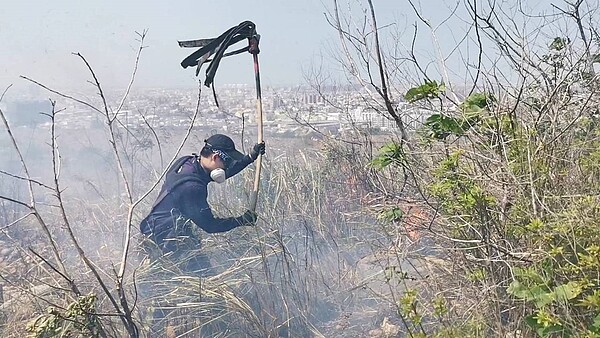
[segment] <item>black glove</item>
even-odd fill
[[[246,210],[246,212],[242,215],[237,218],[237,220],[240,226],[255,226],[257,221],[258,216],[256,212],[250,210]]]
[[[252,160],[254,161],[258,158],[259,154],[262,155],[266,154],[265,153],[265,144],[263,140],[261,143],[259,143],[255,144],[252,150],[249,155]]]

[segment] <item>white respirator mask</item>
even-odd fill
[[[224,183],[226,179],[225,169],[218,168],[211,171],[210,174],[211,179],[217,183]]]

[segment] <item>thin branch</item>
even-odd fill
[[[0,195],[0,199],[8,201],[25,207],[29,209],[31,209],[31,206],[25,202],[20,201],[3,195]]]
[[[37,180],[17,175],[7,172],[3,170],[0,170],[0,174],[2,174],[11,177],[21,180],[25,181],[29,181],[47,189],[52,190],[53,190],[53,188]]]
[[[29,251],[31,252],[37,257],[51,269],[58,274],[67,281],[68,284],[70,285],[74,284],[73,280],[67,275],[62,272],[58,269],[50,262],[45,258],[36,252],[33,248],[29,247]]]
[[[472,16],[474,21],[475,31],[477,40],[478,48],[478,53],[477,64],[476,75],[471,88],[468,94],[469,97],[474,91],[476,89],[478,80],[481,73],[482,61],[483,47],[481,39],[480,31],[480,26],[477,21],[477,0],[473,0],[473,4],[467,2],[472,12],[476,14]]]
[[[116,115],[112,117],[110,115],[109,108],[101,85],[93,69],[84,56],[79,53],[74,53],[83,60],[92,76],[95,82],[95,85],[99,91],[99,94],[102,100],[103,104],[104,112],[106,119],[107,125],[109,129],[109,134],[111,138],[110,143],[118,165],[119,173],[123,182],[129,201],[132,202],[132,197],[131,188],[128,180],[125,174],[124,166],[123,165],[120,154],[117,147],[117,141],[115,135],[114,125],[113,123],[116,117]]]
[[[18,223],[28,217],[34,214],[32,213],[34,212],[28,212],[28,213],[19,218],[12,222],[0,228],[0,231],[4,231],[14,225]],[[4,199],[1,195],[0,198],[0,199]]]
[[[18,156],[23,169],[27,178],[27,183],[30,199],[30,204],[25,204],[28,209],[31,210],[38,221],[45,235],[51,246],[56,262],[60,267],[62,272],[66,274],[66,269],[62,261],[58,248],[58,246],[47,225],[37,210],[36,205],[36,201],[33,189],[33,186],[29,170],[24,158],[3,111],[0,108],[0,117],[11,140],[13,148],[14,148]],[[0,103],[6,92],[12,85],[5,90],[0,98]],[[72,289],[76,293],[78,292],[76,288]]]
[[[159,152],[160,160],[161,167],[164,167],[164,163],[162,147],[160,140],[153,126],[151,126],[148,120],[145,115],[141,112],[139,112],[144,122],[151,132],[157,144]]]
[[[176,159],[189,137],[195,125],[195,121],[200,113],[201,93],[202,84],[199,81],[196,109],[186,132],[182,139],[180,144],[170,161],[153,185],[140,197],[130,205],[127,218],[127,226],[125,240],[119,269],[117,275],[118,280],[122,280],[126,270],[128,256],[131,239],[131,233],[133,216],[133,212],[136,206],[144,200],[159,184],[169,168]]]
[[[74,234],[72,225],[65,209],[62,191],[60,188],[60,181],[59,177],[60,169],[60,157],[58,150],[56,131],[56,125],[55,120],[56,116],[55,109],[56,101],[51,101],[52,106],[51,137],[52,159],[53,177],[55,189],[55,195],[57,199],[61,217],[68,235],[80,258],[91,272],[109,300],[117,312],[122,312],[118,304],[105,283],[102,279],[93,263],[90,260]],[[128,322],[126,318],[121,318],[128,331],[131,326]],[[70,277],[64,277],[69,281],[71,281],[73,286],[75,285]]]
[[[60,92],[50,88],[44,85],[43,84],[25,76],[22,75],[19,77],[34,84],[46,90],[59,96],[73,101],[81,104],[88,107],[97,112],[102,114],[103,112],[102,111],[91,104],[82,100],[76,98],[72,96],[66,95]]]
[[[117,108],[114,114],[118,115],[124,105],[125,101],[129,94],[135,79],[137,71],[142,50],[145,48],[143,44],[148,30],[144,29],[142,33],[136,32],[136,33],[140,38],[140,44],[136,56],[132,74],[130,80],[123,96],[120,103]]]
[[[12,84],[11,84],[7,86],[2,93],[2,95],[0,95],[0,102],[2,101],[5,95],[12,86]]]

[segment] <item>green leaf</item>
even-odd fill
[[[582,288],[580,287],[579,283],[575,282],[570,282],[563,285],[557,286],[554,290],[555,298],[560,301],[567,301],[576,298],[582,292]]]
[[[534,302],[537,308],[541,308],[551,303],[554,299],[554,294],[549,292],[544,288],[540,286],[527,287],[520,282],[516,280],[510,284],[507,290],[508,293],[518,298],[526,301],[530,301]]]
[[[531,268],[522,268],[516,267],[512,270],[515,276],[518,280],[524,281],[525,280],[539,285],[540,284],[547,284],[548,282],[547,278],[544,277],[538,273],[538,272]]]
[[[542,288],[538,286],[531,289],[531,291],[533,295],[533,300],[536,305],[537,308],[541,308],[553,302],[555,298],[553,294],[551,293],[545,292]]]
[[[593,293],[586,296],[580,301],[578,305],[581,306],[591,308],[589,309],[596,308],[600,308],[600,290],[594,290]]]
[[[490,104],[495,101],[494,96],[490,94],[480,93],[474,93],[467,97],[464,101],[461,106],[462,106],[464,112],[468,113],[469,112],[478,112],[484,109],[489,109]]]
[[[438,139],[444,139],[451,134],[458,135],[463,134],[465,130],[462,127],[461,123],[458,119],[441,114],[434,114],[429,116],[424,123],[424,126],[430,130],[430,137]]]
[[[445,91],[445,86],[443,82],[439,84],[435,80],[431,81],[425,80],[424,84],[417,87],[414,87],[408,90],[404,97],[407,102],[412,103],[425,99],[437,98],[441,93]]]
[[[555,37],[553,41],[550,44],[549,48],[556,51],[560,51],[565,48],[570,41],[568,38],[559,37]]]
[[[401,220],[403,216],[403,211],[398,207],[394,206],[394,207],[385,210],[380,213],[379,218],[385,221],[390,222]]]
[[[379,153],[370,163],[370,165],[378,169],[382,169],[388,166],[393,163],[397,164],[401,164],[404,160],[404,153],[401,147],[398,143],[393,142],[383,146],[379,151]]]
[[[556,324],[545,326],[541,323],[539,321],[536,315],[530,315],[525,318],[526,324],[533,328],[540,337],[549,337],[551,334],[564,332],[564,327]]]
[[[592,325],[592,329],[593,327],[594,331],[600,331],[600,314],[598,314],[594,319]]]
[[[529,293],[527,288],[520,283],[519,281],[515,280],[509,285],[508,289],[507,287],[507,292],[512,295],[520,299],[524,299],[528,298]]]

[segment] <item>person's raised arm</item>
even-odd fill
[[[234,161],[233,164],[226,169],[226,177],[228,178],[233,176],[237,174],[258,158],[259,154],[264,156],[265,150],[265,145],[264,140],[263,142],[255,144],[253,148],[249,154],[245,156],[239,161]]]

